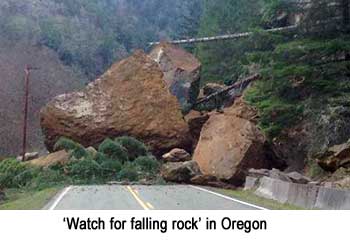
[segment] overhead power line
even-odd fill
[[[221,41],[237,39],[244,38],[248,37],[254,34],[254,32],[246,32],[242,33],[237,33],[225,35],[215,36],[211,37],[193,38],[189,39],[177,40],[166,41],[166,42],[177,45],[184,44],[201,43],[206,42]],[[289,31],[297,29],[298,25],[291,25],[291,26],[276,28],[265,30],[263,32],[271,33],[272,32],[280,32]],[[149,45],[152,46],[160,44],[162,42],[150,42]]]

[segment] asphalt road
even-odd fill
[[[261,208],[208,190],[200,187],[180,185],[172,186],[125,186],[111,185],[109,186],[72,186],[64,189],[46,205],[45,209],[54,210],[256,210]]]

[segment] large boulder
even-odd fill
[[[57,152],[49,154],[49,155],[41,157],[40,158],[29,161],[28,164],[33,166],[46,168],[57,164],[61,164],[63,165],[68,163],[70,159],[70,154],[64,150],[62,150]]]
[[[189,161],[187,162],[170,162],[163,165],[161,169],[161,175],[166,181],[180,183],[190,183],[192,178],[196,176],[201,175],[197,162],[193,161]]]
[[[318,155],[317,160],[318,164],[324,169],[328,171],[332,171],[333,172],[342,167],[349,168],[350,166],[350,141],[347,142],[343,144],[337,145],[331,147],[326,151],[325,152]]]
[[[204,126],[201,134],[200,139],[194,154],[193,160],[197,161],[203,174],[215,176],[219,179],[231,182],[232,184],[239,185],[243,184],[248,169],[253,168],[261,169],[262,168],[269,168],[271,163],[266,158],[265,146],[266,140],[264,135],[257,127],[253,121],[257,114],[255,110],[245,104],[242,100],[238,100],[233,107],[226,109],[224,114],[212,114],[210,118]]]
[[[165,152],[177,147],[187,149],[191,148],[188,126],[182,117],[180,106],[175,97],[171,95],[163,80],[163,74],[157,63],[141,51],[136,51],[132,56],[115,64],[101,77],[87,86],[84,90],[58,96],[43,108],[41,112],[41,124],[47,148],[51,151],[59,137],[64,136],[80,143],[85,146],[96,146],[108,137],[112,138],[123,135],[132,136],[141,140],[156,154]]]
[[[156,61],[159,65],[164,74],[164,80],[169,89],[171,93],[177,97],[182,107],[186,107],[190,104],[192,104],[196,102],[200,89],[200,77],[201,63],[190,53],[179,47],[166,43],[161,43],[152,50],[149,56]]]

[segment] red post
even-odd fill
[[[27,128],[28,110],[28,104],[29,90],[30,72],[31,68],[27,65],[25,67],[24,73],[25,71],[25,90],[24,109],[24,116],[23,129],[23,133],[22,152],[22,162],[26,161],[25,160],[26,149],[27,139]]]

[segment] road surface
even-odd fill
[[[257,210],[263,208],[228,197],[200,187],[180,185],[170,186],[128,186],[111,185],[107,186],[74,186],[68,187],[63,190],[46,205],[45,209],[54,210]]]

